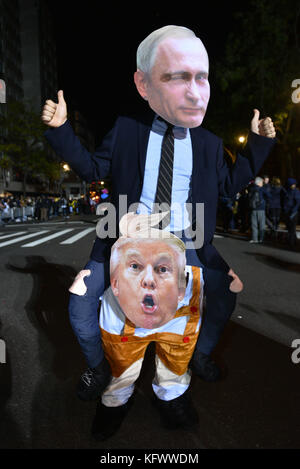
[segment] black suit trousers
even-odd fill
[[[210,355],[220,339],[221,334],[226,324],[235,309],[237,294],[230,291],[229,287],[233,278],[224,271],[203,267],[203,268],[205,303],[201,328],[198,340],[196,346],[197,351]]]

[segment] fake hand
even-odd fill
[[[276,135],[275,128],[271,118],[267,117],[263,119],[259,119],[260,114],[259,110],[255,109],[254,110],[254,116],[251,122],[251,128],[252,132],[256,133],[256,134],[270,138],[274,138]]]
[[[51,127],[59,127],[65,123],[67,119],[67,107],[66,103],[64,99],[63,92],[61,89],[57,94],[58,98],[58,103],[55,103],[51,100],[46,100],[45,104],[43,108],[41,118],[43,122],[47,125]]]
[[[231,268],[227,274],[233,277],[232,283],[231,281],[230,286],[229,288],[232,292],[237,293],[241,292],[243,289],[243,284],[242,282],[232,269]]]

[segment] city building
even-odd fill
[[[19,8],[19,0],[0,0],[0,79],[4,80],[6,85],[6,100],[22,100],[24,96],[23,86],[22,63],[21,34]],[[0,112],[4,112],[4,107],[2,103],[0,107]]]
[[[42,0],[19,0],[20,26],[21,47],[22,59],[22,67],[24,98],[29,101],[37,112],[40,112],[42,105],[47,98],[55,99],[57,91],[57,73],[56,46],[54,32],[54,27],[51,13],[48,8],[46,2]]]
[[[46,99],[57,100],[58,80],[55,34],[52,14],[45,0],[0,0],[0,81],[5,85],[6,97],[6,103],[13,101],[25,101],[32,107],[35,112],[40,113]],[[5,163],[5,154],[0,152],[0,195],[6,192],[14,193],[23,192],[22,174],[15,168],[8,167]],[[61,168],[61,176],[55,187],[57,192],[65,191],[67,196],[76,196],[86,193],[86,185],[75,175],[71,169],[62,163]],[[76,105],[69,104],[68,109],[73,127],[84,146],[90,150],[94,151],[94,138],[88,127],[86,120],[76,109]],[[46,180],[37,182],[29,179],[26,185],[27,193],[36,193],[50,190]],[[57,158],[49,146],[45,146],[45,150],[53,159]],[[6,113],[6,104],[0,102],[0,114]],[[0,138],[5,135],[5,129],[0,129]]]

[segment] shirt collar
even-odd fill
[[[156,114],[152,125],[152,131],[159,134],[160,135],[164,135],[166,131],[167,127],[167,122],[163,120],[163,119]],[[177,139],[182,139],[186,138],[187,134],[187,129],[182,127],[176,126],[174,126],[173,131],[174,137]]]

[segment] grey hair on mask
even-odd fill
[[[182,26],[169,25],[158,29],[154,31],[150,34],[142,41],[138,47],[137,52],[137,68],[145,73],[149,73],[155,61],[157,49],[160,43],[164,40],[171,37],[174,38],[196,38],[195,33],[191,30],[187,28]]]

